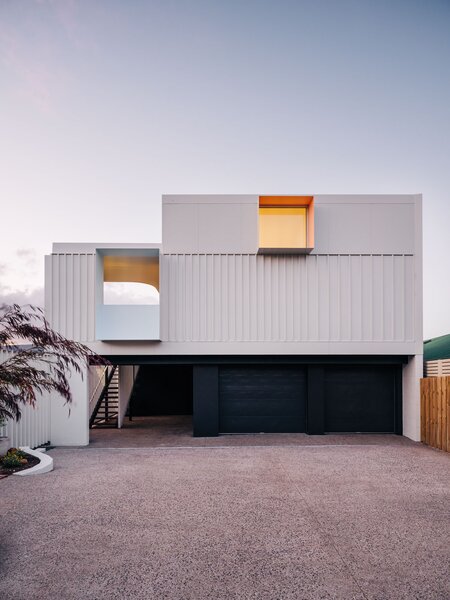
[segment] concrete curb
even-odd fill
[[[41,474],[47,473],[53,470],[53,458],[43,452],[39,450],[33,450],[27,446],[23,446],[19,449],[40,459],[40,463],[28,469],[14,473],[13,475],[24,476],[28,475]]]

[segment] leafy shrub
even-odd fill
[[[26,453],[16,448],[10,448],[5,456],[1,460],[3,467],[8,468],[15,468],[20,467],[25,465],[29,462],[26,458]]]
[[[8,450],[7,455],[15,455],[22,459],[25,458],[26,454],[21,450],[17,448],[13,447]]]
[[[7,455],[3,457],[2,462],[3,467],[8,468],[15,468],[23,466],[23,458],[14,453],[8,453]]]

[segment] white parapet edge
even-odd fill
[[[25,470],[14,473],[14,475],[24,476],[28,475],[41,474],[47,473],[53,470],[53,458],[44,452],[37,450],[33,450],[27,446],[21,446],[19,449],[35,457],[39,458],[40,462],[35,466]]]

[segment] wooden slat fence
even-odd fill
[[[444,376],[440,377],[429,377],[421,379],[421,441],[426,444],[445,451],[450,452],[450,376]]]
[[[439,360],[429,361],[425,361],[424,366],[425,377],[450,376],[450,359],[441,359]]]

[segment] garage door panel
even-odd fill
[[[391,367],[359,366],[337,367],[327,367],[325,377],[325,432],[359,432],[388,433],[395,432],[396,388],[395,369]]]
[[[306,419],[306,374],[305,369],[298,367],[243,367],[224,367],[220,369],[219,382],[220,409],[219,413],[220,431],[224,433],[281,432],[298,432],[305,431]]]

